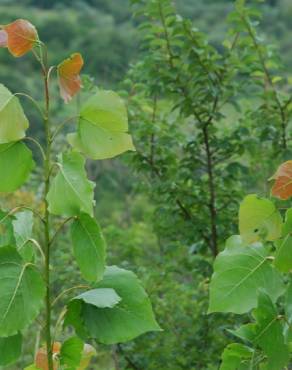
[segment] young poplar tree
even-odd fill
[[[50,66],[46,46],[40,39],[34,26],[26,20],[19,19],[0,28],[0,46],[7,48],[14,57],[20,57],[31,51],[39,63],[44,89],[44,104],[23,93],[12,93],[4,86],[0,84],[0,192],[13,192],[26,182],[35,165],[31,151],[24,142],[31,140],[42,154],[42,206],[40,212],[33,203],[30,207],[20,205],[6,212],[1,211],[0,266],[0,365],[4,366],[15,362],[20,357],[23,338],[22,332],[36,319],[44,307],[44,320],[41,340],[45,344],[37,352],[34,363],[26,369],[85,369],[88,365],[90,355],[94,351],[85,342],[91,340],[109,345],[129,341],[143,333],[160,329],[155,320],[149,299],[138,279],[132,272],[113,266],[106,266],[106,244],[99,226],[94,217],[94,184],[87,179],[85,167],[86,158],[97,160],[113,157],[134,148],[131,137],[128,133],[128,124],[126,108],[118,95],[111,91],[98,90],[81,106],[77,116],[77,130],[66,137],[69,144],[64,152],[55,155],[55,140],[68,120],[58,126],[54,125],[51,110],[51,80],[56,71],[59,84],[61,97],[67,104],[81,88],[80,72],[83,66],[83,57],[77,52],[56,66]],[[71,248],[85,283],[60,292],[54,297],[52,278],[55,268],[51,264],[51,253],[53,248],[58,248],[58,237],[66,224],[70,224]],[[17,96],[27,97],[36,106],[42,118],[45,141],[44,146],[34,138],[25,136],[29,123]],[[67,294],[76,289],[80,291],[78,295],[66,302],[64,309],[52,315],[56,302],[63,301]],[[41,224],[41,240],[28,233],[32,226],[33,218]],[[70,327],[76,332],[60,344],[59,340],[72,331],[67,330],[61,335],[59,329],[63,322],[63,328]]]

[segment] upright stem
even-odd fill
[[[209,210],[210,214],[211,232],[211,250],[215,258],[218,253],[218,240],[216,218],[217,220],[216,203],[215,205],[216,199],[214,180],[213,167],[212,154],[210,148],[209,138],[208,125],[203,126],[203,136],[207,161],[208,184],[209,186]]]
[[[45,241],[44,245],[45,251],[45,271],[46,293],[45,301],[46,311],[46,317],[45,332],[47,352],[48,368],[49,370],[53,370],[53,357],[52,348],[51,325],[51,303],[50,280],[50,223],[48,207],[47,196],[49,191],[50,181],[51,155],[51,143],[50,120],[50,115],[49,117],[50,109],[49,82],[49,75],[48,71],[46,49],[44,54],[42,62],[45,93],[45,114],[44,121],[46,145],[44,167],[44,176],[45,186],[44,193],[45,215],[44,219],[45,221]]]

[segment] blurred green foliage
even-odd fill
[[[145,167],[134,173],[133,156],[125,155],[122,160],[104,161],[96,165],[88,162],[88,169],[91,179],[97,182],[97,216],[102,225],[111,251],[110,264],[123,260],[124,267],[134,269],[145,285],[153,301],[158,320],[165,331],[161,333],[148,335],[126,345],[110,350],[99,347],[99,356],[92,365],[91,369],[114,370],[116,355],[121,369],[179,370],[184,369],[216,369],[222,349],[226,342],[223,335],[228,324],[223,316],[206,317],[208,281],[211,271],[211,257],[195,253],[198,249],[203,252],[202,241],[193,231],[192,225],[181,220],[176,213],[170,213],[173,204],[169,203],[168,193],[161,199],[157,190],[149,196],[149,187],[145,185]],[[55,65],[75,51],[81,51],[85,60],[84,73],[95,79],[98,85],[117,88],[119,82],[123,80],[131,64],[142,58],[146,54],[140,49],[141,38],[137,28],[140,22],[132,17],[128,0],[0,0],[1,25],[20,17],[28,19],[35,24],[43,40],[48,43],[50,62]],[[246,173],[246,189],[256,189],[269,170],[266,165],[260,176],[253,176],[267,154],[272,158],[278,138],[270,112],[263,107],[259,110],[261,96],[254,94],[252,100],[247,96],[241,96],[242,105],[246,108],[244,117],[231,105],[223,112],[227,118],[220,130],[228,130],[236,122],[248,126],[250,130],[247,142],[253,172]],[[192,19],[195,27],[206,33],[210,42],[220,53],[223,49],[222,42],[227,26],[225,20],[233,5],[233,0],[175,0],[179,14]],[[285,78],[291,78],[287,72],[292,65],[291,32],[292,5],[290,0],[271,0],[258,6],[263,16],[260,28],[264,37],[263,43],[275,44],[285,67]],[[41,82],[32,72],[38,67],[32,58],[15,59],[0,49],[0,81],[9,87],[12,91],[29,92],[38,99],[41,89]],[[171,153],[168,148],[177,144],[177,133],[181,142],[186,142],[186,130],[168,132],[169,126],[177,128],[176,113],[164,115],[156,128],[158,132],[161,162],[169,166],[170,175],[168,179],[170,185],[173,178],[184,172],[184,167],[177,172],[177,153]],[[54,266],[57,278],[55,294],[67,287],[65,276],[59,274],[65,264],[72,275],[71,284],[78,276],[77,267],[68,257],[69,241],[64,235],[54,252]],[[14,370],[18,370],[31,361],[31,355],[37,333],[32,329],[31,339],[24,351],[22,362]],[[37,132],[40,121],[29,102],[23,101],[32,125],[32,131]],[[62,117],[61,104],[57,102],[53,105],[58,124]],[[234,205],[229,207],[229,225],[236,217]],[[190,164],[193,147],[189,144],[185,167]],[[142,141],[145,129],[142,125],[135,130]],[[165,204],[167,209],[156,213],[158,201]],[[258,150],[258,137],[265,143],[265,150]],[[264,131],[261,124],[268,117],[269,123]],[[163,112],[167,111],[170,102],[164,100]],[[90,78],[85,78],[84,85],[90,89]],[[243,169],[230,168],[232,174]],[[223,241],[225,230],[219,225]],[[182,120],[182,125],[187,126],[189,122]],[[40,190],[34,187],[36,197]],[[201,213],[202,218],[207,218],[207,214]],[[229,177],[224,185],[229,186]],[[174,227],[179,224],[179,233]],[[137,126],[139,116],[135,115]],[[241,191],[240,185],[234,190]],[[9,199],[6,206],[14,201]],[[241,165],[247,164],[245,158]],[[161,221],[156,223],[155,217]],[[269,167],[273,166],[271,159]]]

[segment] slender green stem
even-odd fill
[[[75,119],[78,119],[78,116],[74,116],[69,118],[64,121],[57,127],[52,135],[52,142],[58,134],[63,128],[65,125]]]
[[[62,222],[52,237],[50,241],[50,245],[52,245],[55,239],[59,233],[67,223],[74,219],[76,217],[70,217],[68,218],[63,221]]]
[[[31,137],[28,137],[28,136],[23,139],[26,140],[33,142],[39,149],[41,153],[43,160],[45,160],[45,153],[40,143],[35,139]]]
[[[37,109],[41,115],[43,117],[44,117],[44,113],[42,109],[37,102],[33,97],[25,93],[15,93],[14,96],[20,96],[25,97],[31,101]]]
[[[4,222],[8,217],[14,214],[23,209],[26,209],[30,211],[36,215],[42,222],[43,223],[45,222],[44,218],[38,212],[32,208],[27,206],[17,206],[8,212],[4,217],[0,219],[0,224]]]
[[[49,83],[49,73],[47,59],[47,51],[45,47],[41,49],[41,63],[43,74],[45,94],[45,111],[44,122],[46,145],[44,167],[44,175],[45,187],[44,194],[45,214],[44,218],[45,222],[44,241],[45,267],[46,296],[45,298],[46,314],[45,332],[47,352],[48,370],[53,370],[53,357],[52,348],[51,325],[51,302],[50,279],[50,221],[47,198],[47,195],[49,191],[50,183],[51,155],[51,143],[50,120],[50,106]]]
[[[63,291],[56,297],[52,303],[52,305],[53,307],[56,303],[57,302],[65,295],[70,292],[77,289],[90,289],[90,286],[86,285],[76,285],[78,286],[74,286]]]

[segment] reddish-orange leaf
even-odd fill
[[[47,349],[44,347],[43,347],[39,349],[36,356],[35,363],[36,367],[40,369],[41,370],[48,370],[48,364],[47,353]],[[54,368],[54,370],[56,370],[58,369],[58,362],[56,358],[55,360],[56,356],[60,353],[61,346],[61,343],[57,342],[54,342],[53,347]]]
[[[9,46],[7,44],[8,40],[8,36],[6,32],[7,31],[1,30],[0,31],[0,47],[5,47]]]
[[[272,195],[279,198],[283,200],[285,200],[291,197],[292,195],[292,160],[289,160],[280,165],[276,172],[271,178],[271,180],[275,180],[275,182],[272,188]]]
[[[38,35],[36,29],[28,20],[19,19],[11,23],[2,27],[5,32],[6,32],[7,36],[7,46],[12,55],[16,57],[20,57],[32,49],[35,43],[38,39]]]
[[[63,62],[58,65],[58,72],[60,91],[61,96],[66,103],[68,103],[76,93],[80,90],[81,86],[81,79],[79,74],[84,64],[83,59],[80,53],[74,53],[69,58],[64,60]]]

